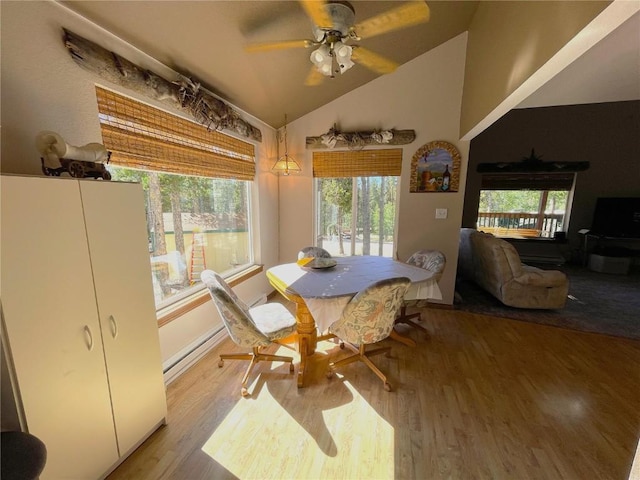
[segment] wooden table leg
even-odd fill
[[[416,347],[417,343],[412,339],[406,336],[400,334],[394,329],[393,328],[389,336],[392,338],[392,339],[407,345],[411,347]]]
[[[288,289],[287,285],[278,278],[268,272],[267,276],[272,286],[287,299],[295,303],[296,307],[297,335],[298,338],[297,347],[300,357],[300,363],[298,369],[297,384],[298,388],[304,387],[308,362],[308,358],[315,353],[317,342],[317,331],[315,321],[302,297],[292,293]]]
[[[297,385],[298,388],[303,388],[305,380],[305,374],[307,366],[308,355],[307,350],[307,337],[299,337],[298,349],[300,356],[300,362],[298,366]]]
[[[300,356],[300,361],[297,384],[298,388],[304,387],[305,383],[305,375],[307,368],[308,358],[315,353],[317,342],[317,331],[315,321],[309,311],[305,301],[301,299],[295,299],[296,305],[296,314],[298,338],[298,349]]]

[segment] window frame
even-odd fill
[[[327,248],[325,244],[321,244],[320,240],[325,234],[321,225],[322,221],[319,214],[320,202],[321,203],[319,182],[330,178],[327,177],[315,177],[313,184],[313,201],[314,221],[313,226],[314,246],[321,246]],[[351,179],[352,198],[351,203],[351,219],[349,227],[351,233],[351,240],[355,239],[358,231],[357,226],[359,210],[359,193],[360,179],[366,177],[340,177]],[[401,176],[394,176],[386,175],[383,177],[395,179],[396,185],[396,189],[394,201],[394,217],[393,240],[389,257],[393,258],[395,254],[397,242],[400,188]],[[343,255],[353,256],[358,254],[355,253],[356,245],[356,241],[350,241],[350,251]],[[381,176],[375,177],[369,176],[365,178],[381,178]],[[370,243],[372,247],[380,244],[376,243]]]
[[[259,251],[256,232],[259,225],[255,214],[257,161],[255,144],[205,127],[179,115],[165,111],[134,98],[95,84],[98,107],[98,117],[105,147],[111,152],[111,163],[116,166],[147,171],[211,178],[246,181],[247,215],[249,262],[236,269],[225,272],[224,276],[232,286],[262,272],[262,265],[256,264],[256,258]],[[208,293],[204,285],[193,285],[157,304],[156,311],[159,327],[166,324],[208,300]],[[166,152],[177,157],[166,158]]]
[[[225,279],[242,279],[249,278],[261,271],[262,266],[256,264],[256,257],[257,245],[255,237],[255,231],[257,223],[254,213],[255,191],[255,183],[251,182],[245,181],[247,208],[247,222],[248,232],[247,249],[250,255],[249,261],[236,268],[226,270],[222,274]],[[175,309],[183,310],[193,299],[196,303],[192,307],[187,309],[186,311],[196,307],[203,302],[199,300],[200,295],[205,288],[201,283],[186,287],[181,291],[159,302],[156,306],[156,312],[161,324],[168,323],[164,319],[165,316],[172,317]],[[199,177],[208,180],[221,180],[221,181],[232,180],[223,178]],[[186,265],[188,269],[188,258],[184,258]],[[122,167],[113,165],[117,168],[129,168],[127,167]],[[162,212],[167,215],[172,212]],[[256,266],[260,269],[256,272]],[[141,171],[148,172],[148,170],[142,170]],[[151,228],[148,224],[146,228]],[[170,232],[165,231],[165,235]],[[161,174],[166,172],[157,172]],[[209,297],[205,296],[205,300]]]
[[[203,284],[200,289],[179,302],[175,302],[165,308],[156,310],[158,324],[158,328],[167,324],[201,305],[210,301],[210,296],[208,291]],[[232,287],[236,286],[256,275],[260,274],[263,270],[263,265],[255,263],[254,264],[240,272],[225,278],[225,281]]]
[[[327,178],[352,178],[351,231],[353,240],[357,233],[358,197],[357,192],[359,192],[358,184],[360,178],[369,177],[396,177],[396,190],[394,220],[394,231],[391,258],[393,258],[397,241],[398,205],[403,153],[403,148],[373,148],[369,149],[325,151],[314,151],[312,159],[314,180],[313,184],[314,234],[314,245],[318,247],[320,236],[325,234],[320,232],[319,203],[321,201],[319,193],[319,180]],[[350,241],[350,256],[355,255],[355,241]]]
[[[483,192],[515,191],[522,192],[540,192],[537,212],[532,213],[536,219],[535,228],[502,227],[488,225],[480,223],[481,213],[489,214],[494,213],[505,213],[507,218],[522,216],[532,214],[527,212],[480,212],[480,200],[476,214],[476,229],[489,233],[501,238],[554,238],[556,231],[567,231],[573,198],[575,183],[575,174],[571,174],[571,178],[562,178],[556,182],[548,180],[548,175],[541,174],[539,179],[535,180],[536,174],[530,174],[522,176],[523,181],[519,183],[524,188],[519,188],[517,179],[506,177],[501,186],[501,180],[494,175],[490,177],[490,181],[485,182],[484,177],[479,192],[479,200]],[[568,192],[562,220],[562,230],[556,229],[552,231],[544,228],[549,192],[562,191]],[[540,188],[535,188],[537,183]]]

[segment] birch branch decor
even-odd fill
[[[358,150],[370,145],[402,145],[412,143],[415,139],[415,130],[382,130],[351,132],[340,132],[335,125],[328,132],[322,135],[313,137],[306,137],[306,149],[320,149],[347,148],[354,150]]]
[[[202,87],[196,80],[180,75],[176,81],[169,81],[148,70],[142,69],[128,60],[64,28],[64,44],[76,64],[108,81],[130,89],[140,94],[169,105],[181,111],[185,111],[197,122],[212,130],[228,130],[261,143],[262,139],[261,131],[241,118],[238,112]]]

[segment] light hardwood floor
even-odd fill
[[[347,365],[331,381],[323,376],[329,359],[348,354],[330,342],[321,343],[309,387],[297,390],[295,378],[284,364],[261,364],[250,378],[250,398],[240,398],[240,381],[246,362],[227,361],[222,369],[217,366],[219,352],[240,350],[227,340],[168,387],[169,421],[109,476],[108,480],[133,479],[443,479],[628,479],[640,429],[640,342],[449,310],[428,309],[423,323],[431,334],[427,340],[414,329],[403,329],[419,343],[415,349],[392,341],[392,358],[374,357],[374,361],[388,376],[395,390],[386,393],[380,380],[361,363]],[[280,354],[296,354],[280,346]]]

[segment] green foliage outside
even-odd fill
[[[182,211],[204,214],[225,213],[231,213],[244,216],[247,207],[246,202],[245,187],[243,182],[236,182],[225,179],[218,179],[162,173],[158,173],[161,189],[162,210],[166,213],[172,212],[171,192],[180,192],[180,204]],[[145,192],[149,192],[149,177],[152,172],[109,166],[113,181],[121,181],[140,182]],[[246,217],[243,222],[246,229]]]
[[[145,195],[148,233],[153,270],[154,289],[157,303],[163,301],[199,280],[199,272],[193,272],[193,244],[195,232],[204,240],[204,245],[197,248],[214,249],[205,256],[209,259],[208,268],[215,268],[221,274],[230,268],[250,261],[248,226],[248,195],[247,182],[227,179],[197,177],[123,168],[109,165],[112,181],[141,182]],[[166,228],[165,223],[172,219],[172,227]],[[187,225],[188,231],[184,232],[183,223]]]
[[[479,212],[484,213],[502,212],[509,213],[537,213],[539,210],[542,191],[524,190],[482,190],[480,193]],[[564,213],[566,209],[566,205],[569,191],[549,191],[546,204],[543,208],[543,212],[548,213]]]
[[[367,254],[373,244],[380,244],[393,241],[396,209],[395,204],[397,192],[397,177],[360,177],[358,178],[325,178],[318,181],[318,221],[319,235],[325,239],[339,238],[340,254],[344,254],[342,239],[357,236],[363,243],[363,254]],[[353,225],[353,195],[355,191],[357,198],[357,211],[355,225],[355,232],[351,232]]]

